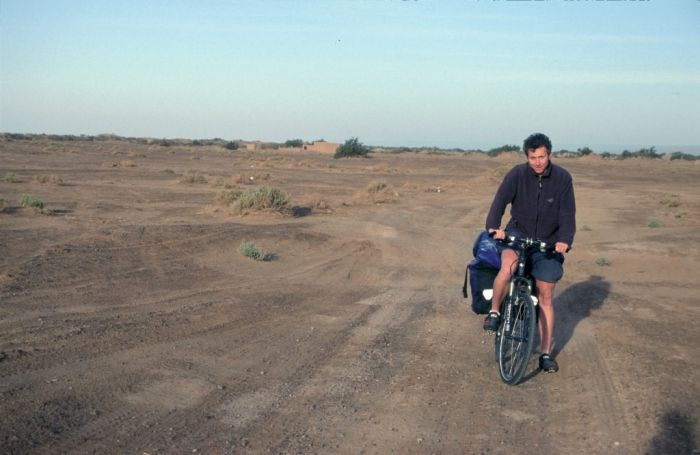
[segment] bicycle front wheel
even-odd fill
[[[529,362],[534,342],[536,321],[535,306],[529,291],[520,291],[506,298],[506,305],[511,308],[505,308],[504,315],[508,320],[502,321],[497,350],[497,357],[501,379],[507,384],[513,385],[518,383],[525,371]]]

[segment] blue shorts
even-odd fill
[[[556,252],[550,252],[544,253],[538,250],[530,250],[526,264],[526,273],[528,273],[538,280],[551,283],[557,283],[563,276],[563,271],[564,255]],[[510,248],[501,242],[497,242],[497,246],[500,253],[505,248]],[[518,233],[509,231],[509,235],[519,235]]]

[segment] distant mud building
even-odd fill
[[[336,150],[341,144],[329,142],[323,140],[319,140],[306,144],[302,145],[304,150],[312,151],[327,154],[335,154]]]

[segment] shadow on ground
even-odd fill
[[[681,454],[686,455],[696,454],[700,453],[698,450],[693,432],[693,422],[692,418],[678,410],[670,410],[663,415],[660,420],[658,433],[651,439],[647,453],[649,455]]]
[[[593,310],[599,309],[610,294],[610,284],[599,276],[591,276],[588,280],[570,286],[566,289],[555,299],[556,311],[556,326],[555,330],[556,352],[561,352],[571,339],[578,324],[584,319],[590,316]]]

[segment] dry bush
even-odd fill
[[[233,212],[240,214],[248,210],[264,211],[265,210],[282,212],[287,207],[290,201],[289,195],[283,191],[273,187],[264,186],[260,187],[247,189],[241,192],[236,200],[231,205]]]
[[[59,177],[55,175],[51,174],[53,175],[37,175],[32,178],[39,183],[46,184],[51,184],[60,186],[64,184],[63,180]]]
[[[136,163],[134,161],[130,160],[121,160],[118,165],[120,166],[118,167],[136,167]]]
[[[680,206],[681,205],[680,196],[676,194],[667,193],[661,196],[660,202],[661,204],[670,208],[675,208]]]
[[[219,192],[217,196],[217,201],[225,205],[229,206],[239,199],[242,191],[238,190],[224,190]]]
[[[188,170],[183,177],[180,182],[190,184],[206,184],[208,181],[204,175],[198,171]]]
[[[3,180],[8,183],[16,183],[20,182],[20,180],[17,175],[13,172],[6,172],[4,176]]]
[[[380,181],[378,182],[370,182],[365,190],[365,197],[362,199],[369,199],[369,202],[376,204],[393,202],[399,197],[399,193],[388,186],[385,182]]]

